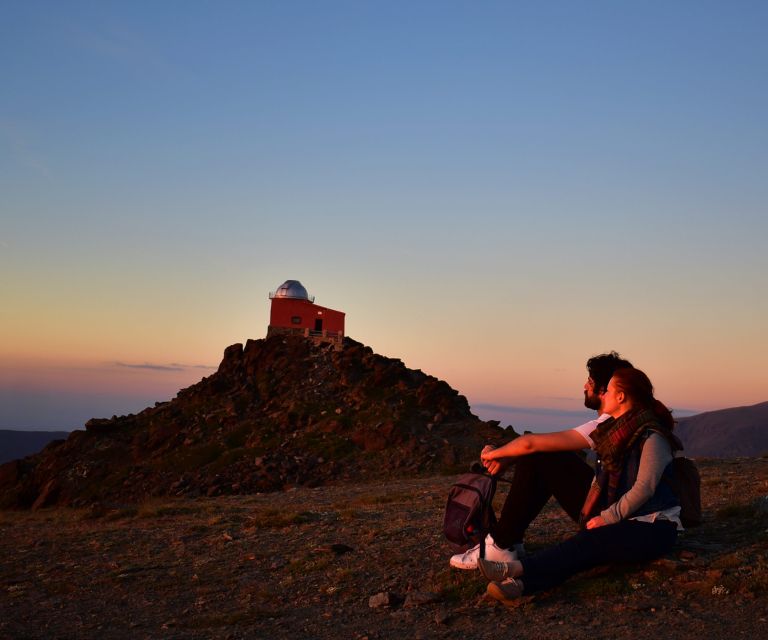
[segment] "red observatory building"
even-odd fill
[[[310,296],[304,287],[298,280],[286,280],[276,291],[269,294],[271,302],[270,322],[268,328],[267,336],[289,333],[302,335],[320,341],[325,341],[341,343],[344,336],[345,313],[314,304],[314,296]]]

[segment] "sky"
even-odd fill
[[[299,279],[318,304],[346,312],[346,334],[384,355],[444,380],[467,397],[476,414],[524,429],[547,430],[572,426],[590,417],[582,405],[586,358],[613,349],[650,374],[658,397],[681,415],[768,401],[768,251],[768,73],[767,4],[763,2],[653,1],[636,2],[274,1],[54,2],[4,0],[0,5],[0,429],[81,428],[87,419],[141,411],[214,372],[227,345],[266,336],[271,292],[287,279]]]

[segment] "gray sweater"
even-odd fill
[[[600,514],[607,524],[613,524],[628,518],[653,496],[664,471],[673,458],[671,448],[667,440],[661,435],[657,433],[652,433],[645,442],[642,451],[636,480],[632,487],[615,502]],[[659,516],[679,523],[679,506],[667,511],[643,516],[642,520],[653,521]]]

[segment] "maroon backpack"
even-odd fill
[[[443,528],[446,538],[461,551],[477,544],[481,544],[481,557],[484,557],[484,544],[486,535],[497,521],[492,504],[498,480],[510,481],[490,475],[477,462],[469,472],[460,476],[450,489],[445,509]]]

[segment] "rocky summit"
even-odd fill
[[[107,419],[92,419],[66,439],[53,442],[38,454],[0,465],[0,508],[25,508],[58,505],[80,506],[139,501],[151,496],[191,496],[269,492],[296,485],[315,486],[329,482],[380,479],[429,473],[453,473],[467,467],[485,443],[500,443],[515,434],[493,421],[484,423],[471,413],[467,400],[445,382],[423,372],[407,368],[400,360],[383,357],[348,337],[340,348],[296,336],[274,336],[228,347],[216,373],[179,392],[175,398],[135,414]]]

